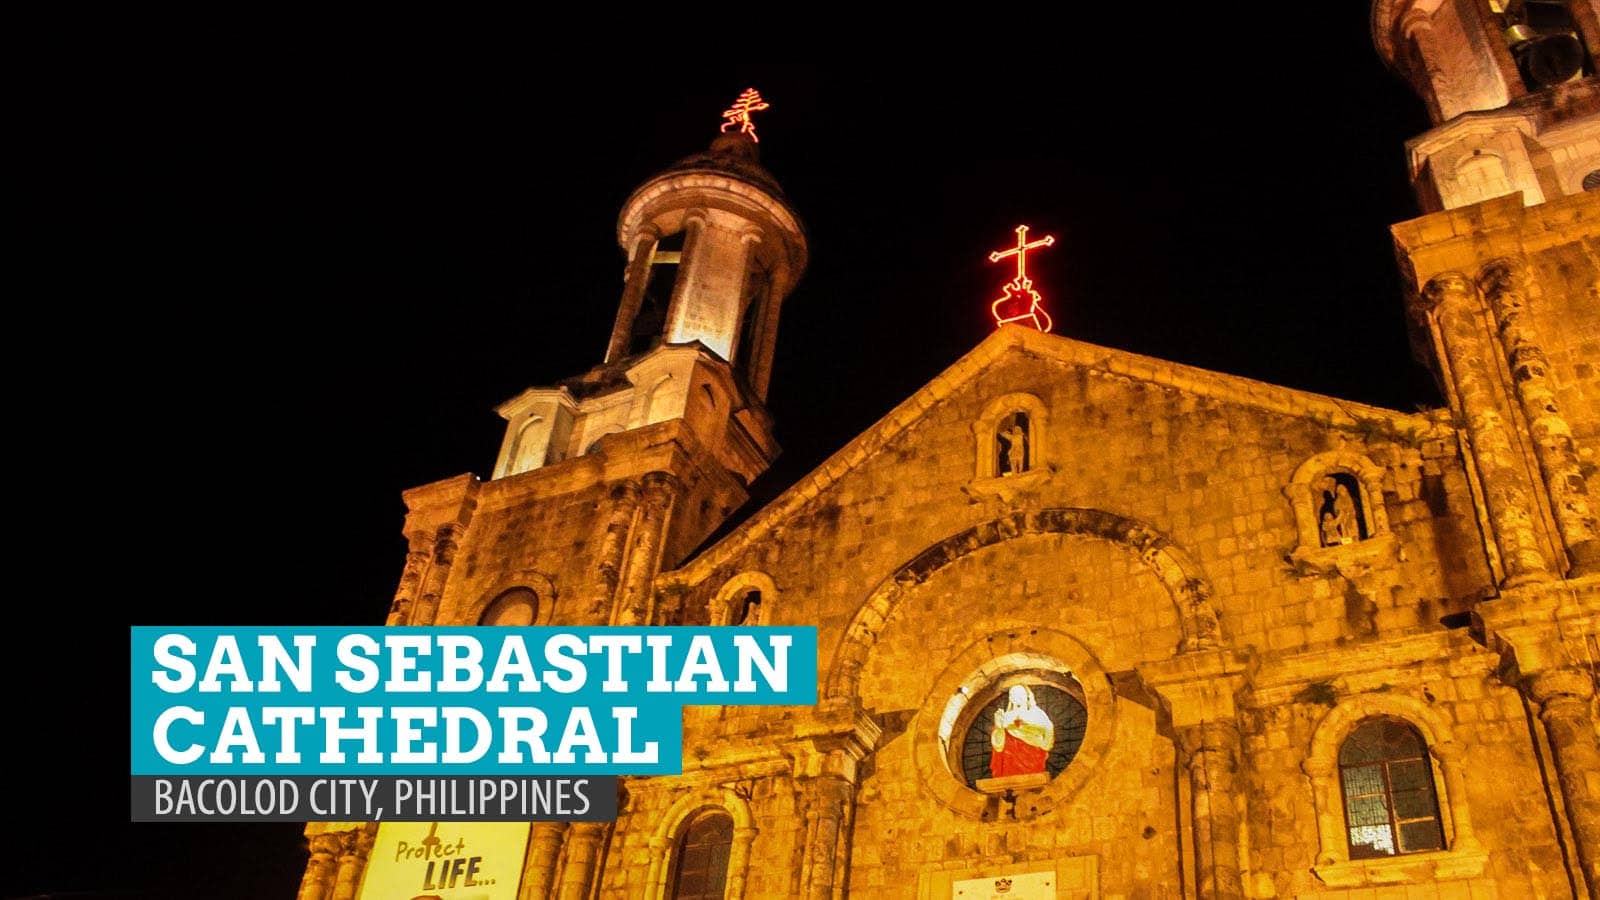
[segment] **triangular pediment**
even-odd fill
[[[1305,420],[1330,431],[1346,431],[1360,436],[1383,435],[1402,436],[1410,442],[1450,436],[1452,432],[1443,413],[1406,413],[1140,355],[1014,325],[999,329],[719,541],[670,575],[675,580],[696,581],[752,543],[770,534],[882,452],[907,431],[934,414],[946,400],[976,388],[974,384],[987,370],[1013,357],[1026,357],[1060,367],[1064,378],[1071,371],[1107,377],[1277,417]]]

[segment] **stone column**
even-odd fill
[[[751,846],[758,830],[752,826],[741,827],[735,826],[733,833],[728,862],[725,897],[739,900],[744,897]]]
[[[747,231],[740,234],[741,257],[739,263],[741,268],[740,295],[730,336],[728,362],[734,365],[736,360],[743,361],[735,365],[748,373],[753,371],[755,347],[746,347],[740,342],[746,331],[745,319],[750,316],[763,316],[763,309],[756,306],[757,295],[752,289],[752,282],[757,274],[757,268],[753,263],[762,236],[758,231]],[[760,346],[759,329],[751,332],[752,344]]]
[[[621,572],[640,495],[640,484],[633,479],[616,483],[609,491],[611,505],[599,551],[597,565],[603,584],[603,591],[598,592],[591,614],[601,622],[608,611],[604,604],[613,604],[617,601]]]
[[[531,825],[529,842],[518,900],[547,900],[551,891],[567,826],[565,822],[536,822]]]
[[[1210,721],[1179,730],[1179,744],[1191,781],[1192,824],[1198,900],[1243,900],[1244,895],[1240,870],[1238,840],[1240,821],[1235,801],[1240,739],[1236,726],[1232,722]]]
[[[401,578],[388,616],[385,624],[391,626],[404,625],[419,591],[421,580],[429,559],[427,536],[424,532],[414,531],[408,535],[408,550]]]
[[[854,785],[841,775],[827,774],[810,780],[808,791],[809,801],[807,839],[803,860],[803,878],[802,895],[810,900],[828,900],[834,896],[837,858],[844,837],[843,830],[849,806],[854,802]]]
[[[420,596],[409,621],[413,625],[434,625],[441,596],[446,584],[455,553],[459,545],[456,526],[446,525],[439,529],[435,538],[431,564],[422,581]]]
[[[608,344],[605,361],[609,363],[626,355],[630,346],[633,329],[651,273],[654,252],[660,236],[654,226],[645,225],[636,237],[625,275],[624,288],[618,314]]]
[[[297,896],[297,900],[328,900],[335,876],[335,859],[342,850],[340,836],[335,833],[322,833],[309,837],[310,857]]]
[[[632,532],[631,547],[626,556],[613,623],[620,626],[649,625],[654,579],[660,568],[661,558],[670,513],[682,483],[674,476],[665,472],[652,472],[643,477],[639,505],[639,514]]]
[[[1508,425],[1502,417],[1495,391],[1496,360],[1483,322],[1481,301],[1471,281],[1459,272],[1448,272],[1431,279],[1423,294],[1431,305],[1437,350],[1448,371],[1460,416],[1464,418],[1473,458],[1480,479],[1492,534],[1505,572],[1501,587],[1508,588],[1532,581],[1548,579],[1551,575],[1534,528],[1533,505],[1524,467],[1510,441]]]
[[[1535,454],[1550,498],[1554,517],[1572,561],[1571,575],[1575,577],[1600,571],[1600,529],[1590,503],[1587,486],[1569,424],[1562,414],[1548,375],[1548,363],[1526,311],[1526,297],[1522,287],[1522,261],[1498,258],[1484,267],[1479,284],[1492,310],[1508,362],[1513,386],[1532,433]]]
[[[330,900],[354,900],[363,873],[371,850],[375,835],[364,828],[339,833],[341,852]]]
[[[562,871],[556,895],[559,900],[587,900],[591,885],[599,870],[598,852],[606,827],[605,823],[581,822],[571,824],[565,865]]]
[[[1540,718],[1545,726],[1580,864],[1591,891],[1600,892],[1600,745],[1589,709],[1594,686],[1591,674],[1578,668],[1558,668],[1544,671],[1524,681],[1524,690],[1538,706]]]
[[[701,254],[697,252],[702,232],[707,226],[705,210],[697,209],[686,213],[684,224],[685,236],[677,276],[672,292],[667,313],[664,339],[671,341],[683,328],[690,285],[694,283],[702,266]]]

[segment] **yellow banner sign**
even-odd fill
[[[359,900],[515,900],[519,887],[530,827],[528,823],[437,823],[381,823],[361,886]]]

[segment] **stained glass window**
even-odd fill
[[[1362,724],[1346,738],[1340,749],[1339,762],[1351,859],[1364,859],[1443,849],[1444,843],[1430,759],[1423,738],[1411,725],[1397,719],[1373,719]]]
[[[682,831],[678,841],[674,860],[671,897],[675,900],[721,900],[724,895],[734,825],[730,816],[718,809],[697,814]]]
[[[1052,779],[1063,770],[1077,753],[1083,741],[1087,723],[1087,712],[1083,702],[1071,693],[1055,685],[1030,682],[1026,685],[1036,703],[1053,727],[1053,740],[1045,760],[1045,770]],[[962,773],[969,786],[973,786],[977,781],[996,777],[990,766],[995,753],[992,740],[997,713],[1012,706],[1011,691],[998,690],[997,695],[979,709],[967,727],[959,761]]]

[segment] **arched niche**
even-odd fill
[[[1293,509],[1297,528],[1297,553],[1304,555],[1323,555],[1388,537],[1391,533],[1382,493],[1385,470],[1362,454],[1347,450],[1336,450],[1317,454],[1305,460],[1298,466],[1283,490]],[[1324,540],[1327,484],[1331,479],[1336,486],[1355,487],[1350,496],[1360,520],[1353,540],[1343,543]]]
[[[709,623],[714,626],[723,625],[766,626],[774,623],[774,611],[778,598],[778,591],[771,577],[760,571],[745,571],[735,575],[722,585],[711,602],[709,612]]]
[[[1047,472],[1051,461],[1049,430],[1049,410],[1041,399],[1030,393],[1011,393],[991,400],[972,424],[975,441],[975,478],[980,481],[999,478],[1012,478]]]

